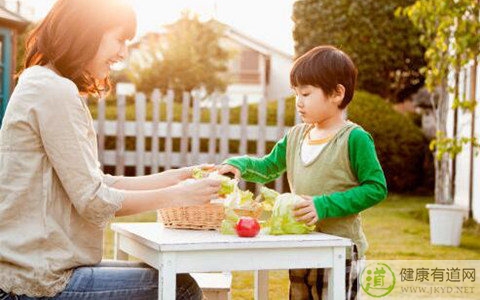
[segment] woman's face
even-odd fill
[[[127,51],[126,41],[123,37],[123,27],[114,27],[103,35],[102,39],[96,54],[94,58],[87,64],[86,69],[95,79],[101,80],[105,79],[108,75],[112,64],[116,63],[125,59],[127,55],[128,49]]]

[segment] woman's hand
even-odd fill
[[[224,164],[222,165],[216,166],[218,173],[221,175],[228,173],[230,173],[234,174],[235,179],[239,180],[241,179],[241,175],[240,170],[233,166],[228,164]]]
[[[300,202],[294,206],[293,211],[293,213],[297,221],[306,223],[308,225],[314,225],[319,219],[313,202],[313,198],[309,196],[302,196],[303,199],[304,197],[304,201]]]
[[[221,180],[210,179],[206,178],[193,181],[190,183],[178,184],[171,187],[172,191],[174,194],[174,200],[176,205],[183,206],[199,205],[209,203],[211,199],[215,199],[219,197],[218,193],[220,189]]]

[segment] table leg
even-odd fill
[[[255,270],[254,273],[254,299],[268,299],[268,270]]]
[[[344,300],[346,296],[345,293],[345,279],[346,265],[345,258],[346,260],[345,253],[345,247],[335,247],[333,253],[333,265],[331,269],[328,281],[328,299],[339,300]]]
[[[159,281],[158,286],[159,288],[158,299],[163,300],[174,300],[176,296],[176,259],[174,253],[164,253],[160,255],[160,260]]]
[[[128,260],[128,254],[120,249],[120,244],[119,240],[120,238],[120,234],[117,232],[115,232],[114,235],[114,259],[117,260]]]

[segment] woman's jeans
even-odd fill
[[[141,300],[158,299],[158,271],[145,264],[141,263],[125,261],[110,261],[106,260],[95,266],[81,267],[75,269],[69,282],[63,291],[52,298],[45,297],[39,298],[33,298],[22,295],[10,295],[0,290],[0,300],[35,300],[39,299],[72,300],[92,299],[133,300]],[[176,299],[191,299],[198,300],[202,299],[202,294],[201,290],[193,278],[188,274],[177,274],[176,285]]]

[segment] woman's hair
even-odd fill
[[[109,77],[101,81],[94,79],[85,69],[87,64],[95,57],[103,36],[108,31],[119,26],[123,27],[123,37],[126,41],[134,37],[136,29],[136,16],[131,6],[123,0],[58,0],[44,19],[30,33],[26,42],[26,54],[24,67],[27,68],[34,65],[45,65],[50,64],[63,76],[73,81],[81,93],[99,94],[109,88]]]
[[[290,73],[290,82],[291,86],[296,87],[303,85],[310,85],[321,88],[327,96],[331,96],[337,89],[339,84],[345,88],[345,94],[343,99],[339,106],[341,109],[345,108],[353,98],[357,75],[357,71],[354,64],[348,55],[342,51],[332,46],[317,46],[298,58],[294,63]]]

